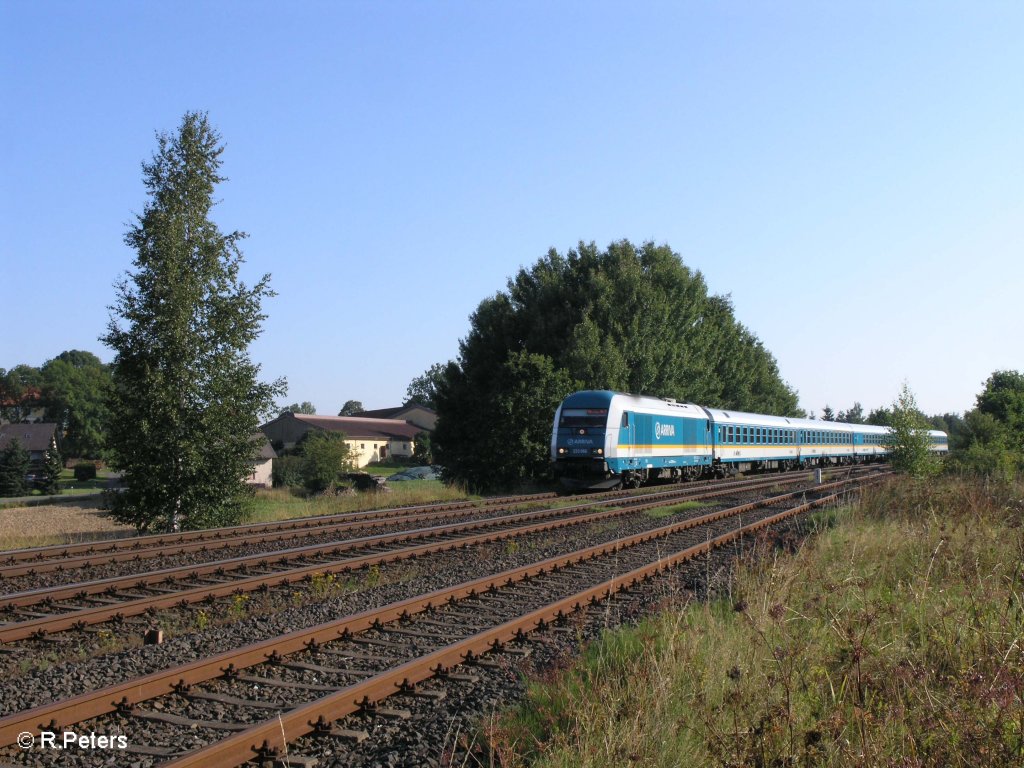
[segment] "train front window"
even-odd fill
[[[563,409],[559,422],[560,427],[576,428],[579,427],[603,427],[607,419],[607,409]]]

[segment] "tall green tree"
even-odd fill
[[[553,250],[528,269],[522,269],[508,282],[506,290],[482,301],[472,316],[470,332],[460,343],[459,360],[446,366],[435,396],[439,420],[434,436],[435,457],[453,477],[478,485],[488,482],[480,466],[491,466],[494,479],[512,480],[512,470],[525,472],[527,480],[546,464],[548,440],[536,436],[550,432],[555,405],[574,387],[615,390],[673,398],[712,406],[799,416],[796,393],[780,378],[776,362],[756,336],[736,320],[728,297],[710,296],[701,273],[690,270],[669,247],[619,241],[602,250],[584,242],[564,256]],[[499,409],[510,392],[519,392],[518,402],[534,404],[519,423],[503,423]],[[531,446],[532,455],[520,461],[508,462],[509,445]],[[556,398],[549,389],[556,382],[564,386]],[[539,376],[535,382],[514,380],[514,376]]]
[[[63,464],[59,452],[54,448],[46,450],[42,467],[42,477],[38,484],[39,489],[46,495],[55,495],[61,492],[59,481],[61,473],[63,469]]]
[[[960,424],[947,419],[955,436],[953,456],[953,464],[961,470],[976,474],[991,475],[1010,480],[1024,472],[1024,375],[1016,371],[996,371],[989,377],[981,393],[977,396],[976,407],[967,413]]]
[[[142,165],[144,182],[149,196],[143,212],[129,228],[124,241],[135,251],[134,268],[119,284],[104,342],[115,351],[108,437],[113,466],[122,471],[126,489],[114,498],[113,516],[142,530],[192,528],[238,522],[250,493],[244,480],[251,471],[258,451],[252,436],[285,389],[283,379],[270,384],[259,382],[260,367],[249,358],[248,348],[262,330],[261,301],[272,295],[267,274],[250,287],[240,280],[242,232],[222,233],[210,217],[216,186],[223,181],[220,137],[204,113],[189,112],[173,134],[158,134],[156,152]]]
[[[57,424],[62,434],[62,446],[66,455],[83,458],[99,458],[104,445],[104,435],[111,378],[110,370],[94,353],[78,350],[69,350],[46,362],[41,368],[43,401],[46,409],[45,419]]]
[[[581,387],[565,371],[557,368],[547,356],[521,351],[510,354],[494,373],[494,385],[488,390],[488,399],[465,397],[474,385],[468,375],[451,362],[437,394],[438,412],[452,414],[459,410],[466,417],[441,419],[432,439],[435,457],[444,467],[445,479],[461,481],[474,490],[509,488],[546,477],[548,469],[548,451],[553,413],[565,395]],[[438,450],[435,443],[440,439],[444,440],[444,450]]]
[[[907,472],[917,477],[925,477],[936,474],[940,468],[938,461],[930,450],[929,425],[917,407],[915,397],[905,381],[897,398],[892,405],[890,431],[885,439],[891,450],[891,463],[895,469]]]
[[[26,495],[29,491],[27,476],[30,464],[30,456],[28,452],[21,444],[19,440],[15,438],[0,452],[0,496],[9,497]]]

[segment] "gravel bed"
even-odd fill
[[[48,669],[26,669],[16,685],[0,687],[0,711],[19,710],[100,686],[113,684],[147,672],[192,660],[382,604],[558,554],[704,513],[707,509],[690,509],[672,518],[655,519],[641,513],[588,526],[583,530],[558,531],[431,557],[429,561],[381,567],[380,573],[397,581],[318,602],[275,593],[266,596],[268,614],[253,616],[232,624],[177,637],[160,646],[149,646],[76,663],[59,663]],[[398,730],[408,742],[388,752],[386,746],[354,746],[337,765],[400,765],[440,764],[436,762],[393,762],[394,755],[436,756],[437,761],[443,760],[445,738],[451,739],[453,722],[464,733],[472,714],[489,710],[480,704],[503,702],[518,694],[515,686],[498,674],[499,689],[473,695],[469,704],[437,703],[411,699],[426,718],[433,711],[435,725],[423,728],[401,725]],[[180,712],[199,719],[237,719],[236,709],[230,705],[182,700]],[[673,577],[678,580],[687,573],[684,592],[704,593],[701,579],[713,570],[707,565],[680,568]],[[649,560],[664,544],[652,543],[635,548],[637,558]],[[717,533],[703,528],[687,533],[693,544]],[[713,554],[712,561],[730,562],[735,549],[726,548]],[[634,566],[627,553],[620,553],[618,572]],[[746,513],[744,522],[776,512],[773,507],[762,513]],[[147,743],[155,743],[156,723],[146,727]],[[665,600],[663,591],[644,590],[643,595],[659,595],[658,602]],[[740,500],[718,500],[715,506],[733,505]],[[363,751],[371,762],[352,761]],[[317,739],[316,744],[336,744],[337,739]],[[567,645],[576,648],[579,639],[573,634]],[[716,523],[717,529],[731,528],[730,522]],[[602,621],[609,622],[611,614],[601,610]],[[438,739],[441,724],[447,736]],[[644,601],[635,596],[624,602]],[[373,745],[381,740],[374,734]],[[146,758],[139,765],[151,764]],[[394,727],[385,723],[382,730]],[[649,552],[641,558],[641,549]]]
[[[377,524],[349,531],[345,530],[328,533],[311,533],[296,539],[232,544],[227,547],[213,539],[207,548],[188,553],[149,556],[143,551],[139,552],[138,559],[106,563],[100,562],[86,566],[11,577],[0,577],[0,589],[5,594],[123,576],[136,575],[158,570],[202,565],[224,559],[276,554],[285,549],[341,543],[357,538],[395,533],[440,525],[459,524],[494,518],[498,519],[540,509],[526,510],[520,508],[489,508],[451,511],[441,518],[407,520],[403,522],[384,519]],[[101,553],[94,558],[102,559]]]

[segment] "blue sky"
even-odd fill
[[[288,377],[288,402],[310,400],[327,415],[352,398],[372,409],[400,404],[408,382],[434,363],[456,357],[474,307],[553,246],[563,252],[582,241],[666,242],[720,294],[731,294],[738,318],[761,338],[807,409],[889,405],[906,379],[926,412],[964,411],[994,369],[1024,369],[1020,336],[1024,320],[1024,7],[1020,2],[638,2],[344,2],[86,3],[0,0],[0,283],[4,312],[17,330],[0,336],[0,367],[35,364],[75,347],[112,357],[100,343],[116,281],[131,265],[132,252],[122,243],[127,224],[146,203],[139,164],[155,149],[155,131],[173,131],[186,110],[206,110],[224,137],[226,176],[215,217],[224,230],[246,230],[247,278],[270,272],[277,297],[264,306],[270,317],[252,351],[267,378]]]

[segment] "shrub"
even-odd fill
[[[73,472],[75,480],[83,482],[95,479],[97,476],[96,466],[90,462],[79,462],[73,467]]]
[[[302,485],[303,480],[302,475],[302,458],[297,456],[281,456],[273,459],[272,464],[272,483],[274,487],[296,487]]]

